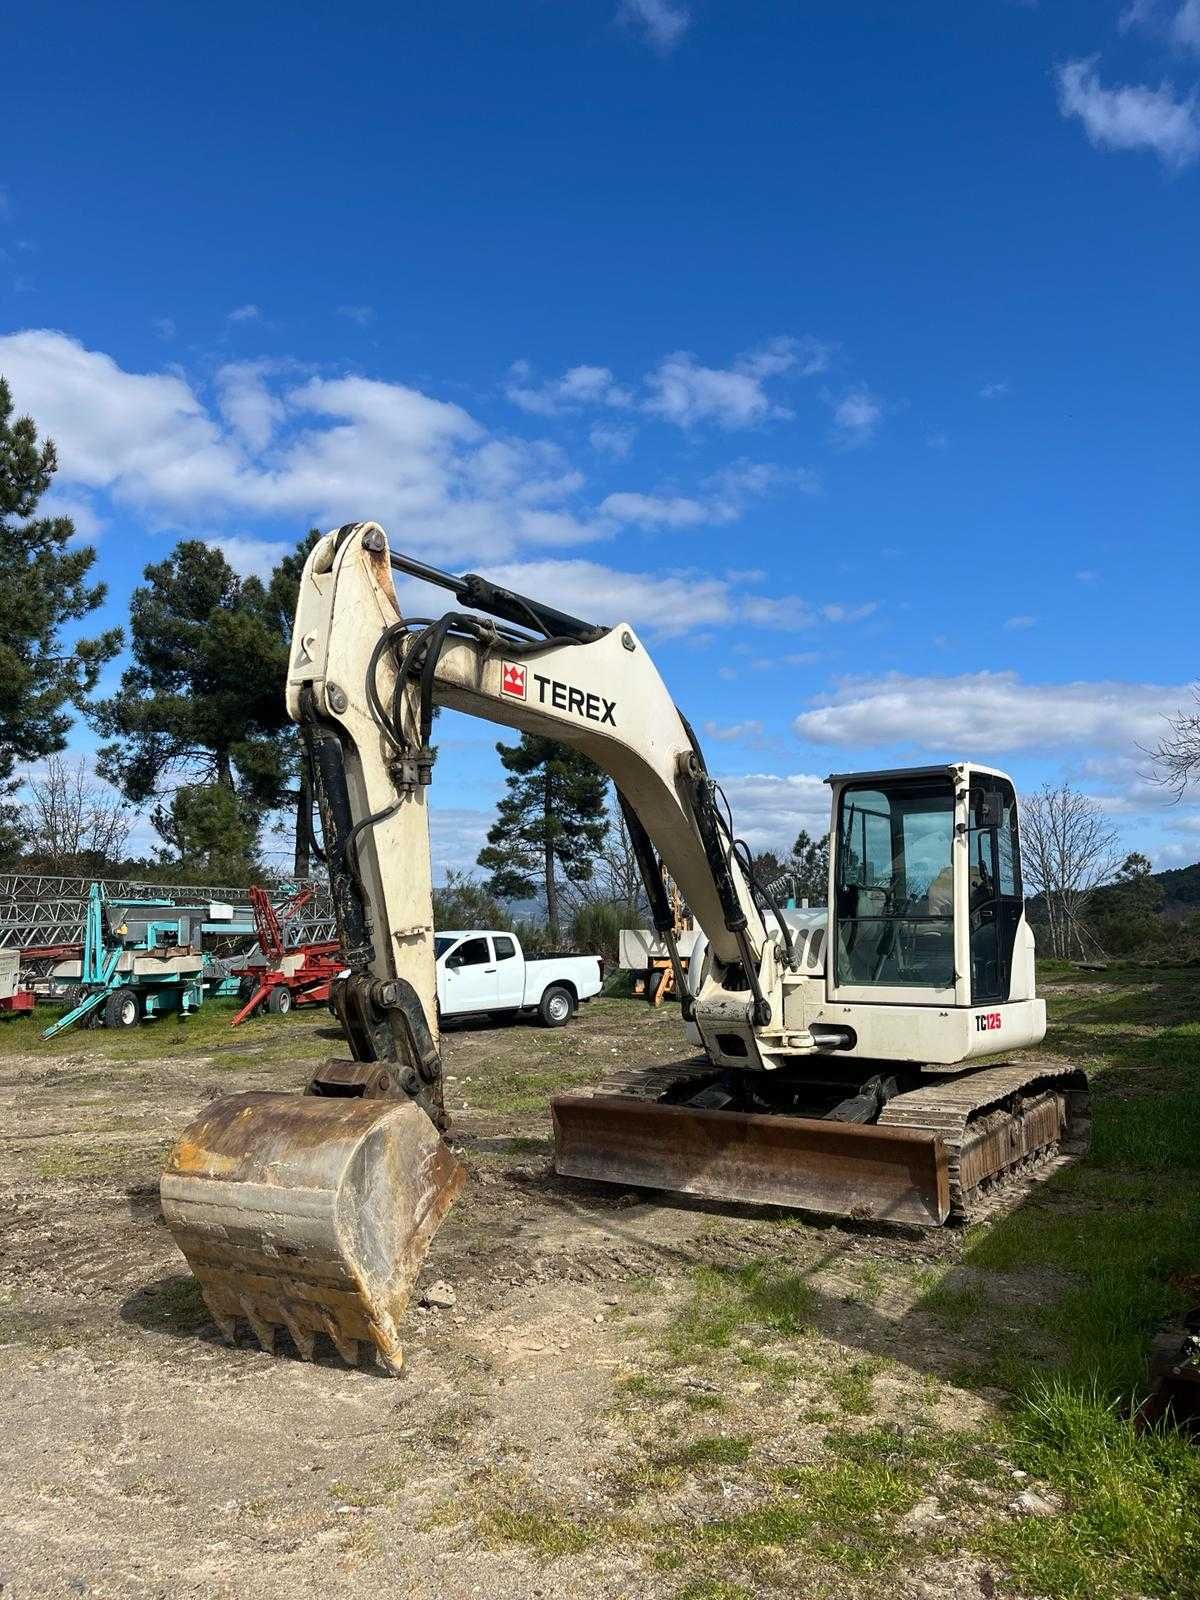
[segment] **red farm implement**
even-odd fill
[[[233,971],[240,981],[240,994],[244,1002],[230,1025],[236,1026],[262,1007],[277,1015],[285,1015],[295,1006],[328,1002],[331,981],[346,969],[337,941],[301,944],[287,947],[284,929],[314,894],[311,888],[303,890],[277,908],[273,906],[265,890],[255,885],[249,891],[259,948],[265,964],[247,965]]]

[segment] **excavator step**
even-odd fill
[[[565,1176],[674,1192],[730,1202],[786,1207],[858,1219],[938,1226],[950,1215],[950,1191],[946,1151],[937,1133],[839,1123],[818,1119],[668,1105],[639,1097],[603,1094],[559,1096],[552,1101],[556,1172]]]
[[[313,1359],[317,1335],[328,1336],[344,1359],[356,1362],[361,1342],[375,1349],[386,1370],[398,1375],[403,1362],[398,1326],[430,1242],[462,1187],[466,1173],[421,1107],[406,1099],[335,1098],[246,1092],[210,1104],[187,1128],[171,1151],[160,1184],[163,1215],[200,1285],[205,1302],[222,1333],[232,1341],[238,1318],[244,1318],[269,1353],[279,1330],[287,1329],[300,1356]]]

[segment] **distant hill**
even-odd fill
[[[1173,920],[1192,915],[1200,905],[1200,862],[1186,867],[1165,870],[1151,875],[1151,881],[1161,889],[1163,894],[1162,915]]]

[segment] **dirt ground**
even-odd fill
[[[300,1088],[313,1062],[339,1049],[323,1011],[260,1020],[230,1034],[217,1004],[187,1025],[164,1019],[127,1038],[81,1030],[44,1045],[10,1030],[0,1038],[0,1437],[0,1593],[4,1600],[65,1596],[331,1597],[371,1590],[422,1600],[553,1595],[731,1600],[762,1593],[982,1596],[1015,1592],[1000,1569],[976,1553],[970,1530],[1005,1508],[1026,1481],[985,1443],[988,1415],[1006,1396],[970,1368],[979,1295],[958,1229],[922,1234],[864,1230],[569,1183],[551,1175],[547,1101],[555,1090],[594,1081],[614,1064],[684,1056],[676,1008],[601,999],[560,1032],[522,1024],[457,1029],[444,1037],[455,1136],[472,1181],[435,1242],[420,1283],[449,1282],[457,1304],[410,1311],[404,1379],[345,1367],[329,1348],[313,1363],[262,1354],[246,1330],[234,1349],[220,1342],[158,1212],[157,1175],[166,1148],[203,1102],[245,1088]],[[1044,1269],[1010,1277],[1002,1300],[986,1301],[990,1336],[1018,1333],[1054,1277]]]

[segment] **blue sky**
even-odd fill
[[[219,542],[243,571],[263,570],[310,525],[377,517],[399,546],[444,566],[483,571],[602,622],[631,621],[651,641],[669,684],[706,739],[751,841],[780,844],[821,820],[827,771],[970,755],[1008,768],[1024,787],[1065,776],[1104,801],[1127,844],[1170,866],[1200,857],[1200,806],[1165,804],[1140,754],[1196,677],[1198,281],[1200,254],[1200,0],[767,4],[741,0],[536,0],[280,8],[250,2],[203,7],[45,5],[23,16],[6,43],[7,140],[0,162],[0,372],[61,447],[58,498],[96,540],[115,620],[145,565],[186,533]],[[446,720],[435,800],[438,866],[471,861],[502,783],[490,727]]]

